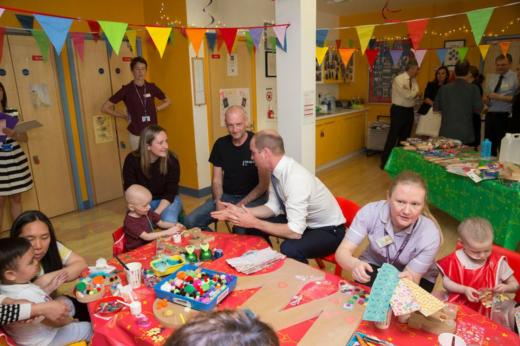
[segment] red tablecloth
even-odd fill
[[[153,316],[152,307],[155,298],[153,290],[144,286],[134,291],[135,295],[143,304],[143,311],[149,318],[151,325],[144,327],[136,326],[135,319],[126,309],[111,317],[104,317],[93,313],[91,304],[91,314],[94,332],[92,341],[94,346],[113,345],[154,345],[161,344],[173,330],[164,327],[160,331],[161,338],[153,340],[150,331],[161,327]],[[203,263],[203,266],[215,270],[242,276],[226,263],[225,259],[242,255],[246,250],[266,248],[267,244],[262,238],[257,237],[218,233],[210,233],[216,239],[210,243],[211,248],[219,248],[223,250],[225,256],[212,262]],[[476,329],[483,332],[481,345],[487,346],[496,345],[520,345],[519,337],[505,328],[492,322],[483,316],[462,306],[458,313],[457,322]],[[374,335],[398,345],[437,345],[437,336],[429,333],[410,328],[405,324],[398,323],[394,320],[389,329],[384,331],[374,328],[372,323],[362,322],[357,331]],[[311,282],[305,286],[299,294],[304,298],[300,304],[332,294],[337,291],[340,278],[327,273],[324,280],[320,282],[319,286]],[[313,323],[314,319],[295,325],[277,332],[282,345],[296,345]],[[138,249],[120,256],[124,262],[141,262],[144,268],[149,267],[149,263],[155,255],[156,248],[155,243],[150,243]],[[219,306],[219,308],[234,308],[238,307],[256,292],[256,289],[232,292]],[[266,273],[277,270],[282,265],[281,261],[258,273]],[[113,259],[108,262],[121,268],[118,263]]]

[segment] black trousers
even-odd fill
[[[307,264],[309,258],[317,258],[326,256],[335,252],[345,235],[345,225],[339,225],[337,226],[330,226],[318,228],[307,228],[300,239],[287,239],[283,241],[280,248],[281,252],[288,257]],[[284,214],[273,218],[266,219],[266,221],[276,223],[288,223]],[[247,229],[246,234],[262,236],[268,238],[267,234],[259,230],[253,229]]]
[[[505,112],[488,112],[486,116],[485,123],[485,138],[487,138],[492,142],[492,146],[491,155],[496,156],[499,149],[502,138],[504,137],[507,129],[509,113]]]
[[[405,140],[410,136],[414,120],[414,112],[413,107],[403,107],[392,104],[390,111],[390,129],[381,158],[381,168],[384,168],[392,149],[401,141]]]
[[[372,273],[369,273],[370,277],[370,281],[367,283],[360,283],[368,287],[372,287],[377,275],[377,271],[380,267],[373,264],[370,264],[373,270]],[[421,278],[419,285],[421,287],[427,291],[432,293],[435,283],[431,282],[423,278]]]
[[[471,145],[475,147],[476,148],[480,145],[481,139],[481,121],[482,123],[481,117],[479,113],[474,113],[473,116],[473,124],[475,139],[473,143]]]

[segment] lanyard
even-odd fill
[[[146,81],[144,84],[144,88],[143,99],[141,96],[138,91],[137,87],[134,82],[134,84],[135,90],[142,105],[144,109],[144,115],[146,116],[147,111],[146,107],[147,105],[147,101],[146,96],[145,96],[147,92],[146,89]],[[144,102],[143,100],[144,97]]]
[[[154,230],[153,224],[152,223],[148,216],[148,215],[147,213],[146,218],[148,222],[149,227],[150,225],[150,231],[153,232]]]
[[[392,259],[390,259],[389,250],[389,245],[386,246],[386,255],[387,263],[394,265],[394,264],[398,259],[401,254],[408,243],[410,239],[416,224],[415,223],[412,229],[412,232],[408,234],[395,255]],[[388,234],[385,228],[385,235],[389,235]]]

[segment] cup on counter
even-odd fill
[[[141,286],[142,268],[142,264],[138,262],[131,262],[126,264],[129,270],[125,270],[126,275],[128,283],[132,288],[133,289],[139,288]]]

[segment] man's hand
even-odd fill
[[[244,228],[254,228],[259,220],[253,215],[249,209],[244,206],[243,205],[240,209],[236,210],[230,211],[230,220],[233,225]]]
[[[219,202],[222,208],[223,209],[212,212],[211,211],[211,216],[215,219],[219,220],[220,221],[233,221],[229,218],[231,217],[231,212],[242,212],[241,208],[238,207],[233,204],[225,202]]]
[[[225,209],[224,203],[226,203],[221,201],[222,200],[217,200],[215,203],[216,207],[216,211],[220,211]]]

